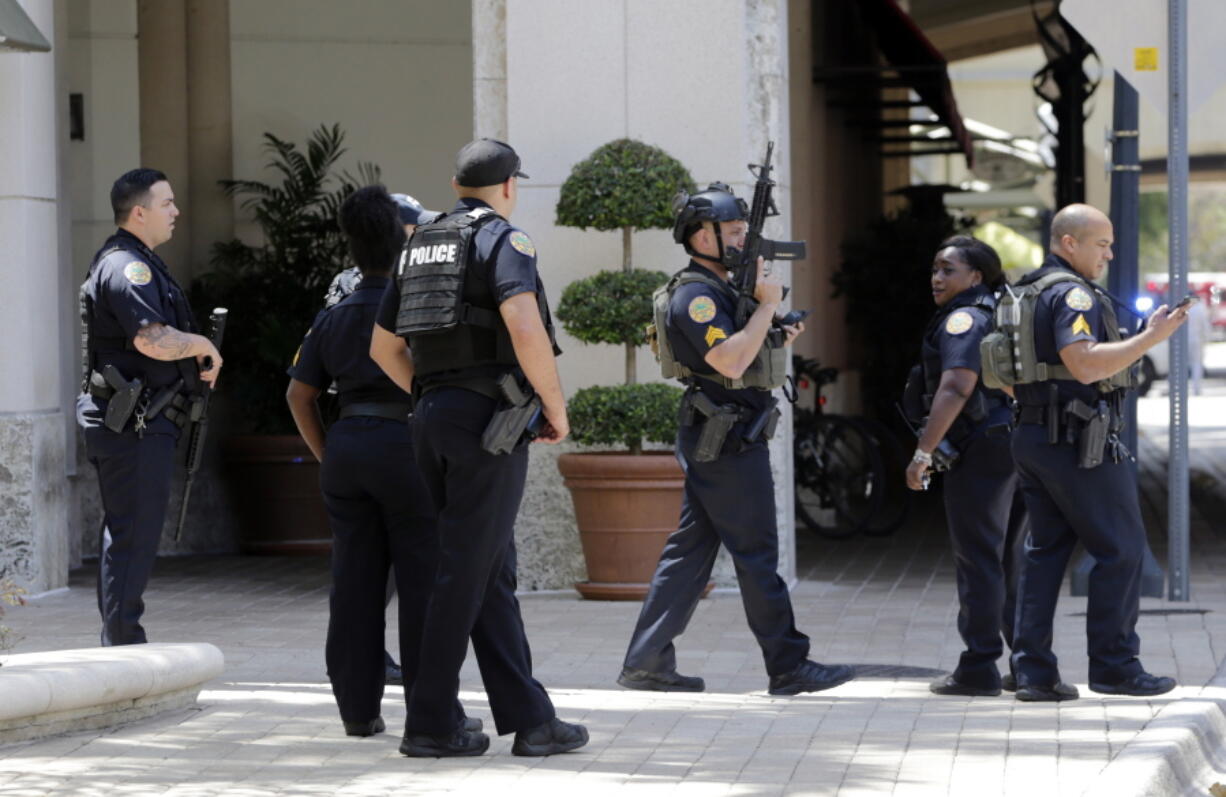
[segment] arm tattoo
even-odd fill
[[[149,351],[141,352],[159,360],[174,360],[186,358],[192,345],[190,338],[178,330],[163,324],[148,324],[139,330],[136,337],[143,342]]]

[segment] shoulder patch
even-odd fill
[[[130,261],[124,268],[123,273],[126,279],[132,284],[140,286],[148,284],[152,279],[152,274],[151,270],[147,264],[141,261]]]
[[[705,323],[711,320],[716,314],[716,307],[714,301],[711,297],[704,295],[699,295],[692,299],[688,306],[688,314],[691,319],[698,323]]]
[[[514,230],[509,237],[509,241],[512,247],[521,253],[530,257],[536,254],[535,246],[527,234],[518,230]]]
[[[974,320],[970,313],[964,310],[960,310],[950,315],[945,324],[945,331],[952,335],[959,335],[965,333],[973,327]]]
[[[709,348],[713,346],[718,340],[727,339],[728,335],[723,329],[715,326],[709,326],[705,336],[705,340]]]
[[[1071,330],[1073,334],[1083,333],[1089,335],[1093,334],[1089,325],[1083,314],[1079,314],[1073,323]]]
[[[1079,286],[1074,286],[1065,296],[1066,304],[1072,309],[1079,312],[1084,312],[1091,309],[1094,305],[1094,301],[1091,295],[1083,288]]]

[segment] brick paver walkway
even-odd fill
[[[544,759],[513,758],[510,737],[495,738],[485,757],[454,760],[409,760],[396,752],[405,712],[400,688],[389,688],[383,707],[390,733],[366,739],[345,738],[325,676],[322,650],[327,608],[327,562],[303,558],[199,557],[160,561],[147,596],[146,628],[156,641],[208,641],[222,648],[227,672],[202,692],[199,707],[119,728],[0,748],[0,795],[71,794],[209,795],[510,793],[595,795],[632,789],[632,794],[1077,795],[1167,701],[1197,694],[1226,656],[1226,538],[1216,536],[1207,517],[1195,516],[1192,603],[1144,599],[1139,629],[1144,663],[1153,672],[1176,675],[1183,687],[1157,700],[1095,696],[1086,689],[1084,598],[1061,597],[1055,643],[1065,678],[1082,688],[1082,699],[1066,704],[1021,704],[1007,695],[997,698],[939,698],[928,693],[927,682],[955,665],[959,651],[952,565],[938,507],[930,501],[895,537],[835,543],[804,535],[800,541],[801,581],[793,593],[798,626],[812,637],[814,658],[858,665],[862,677],[829,692],[790,698],[770,698],[760,657],[735,594],[719,593],[702,602],[679,646],[679,670],[706,678],[706,694],[654,694],[621,690],[614,682],[639,605],[585,602],[572,595],[525,595],[521,601],[537,667],[563,718],[588,724],[593,741],[580,752]],[[5,620],[25,635],[21,652],[96,645],[97,624],[92,572],[79,571],[68,591],[43,597]],[[462,673],[462,699],[470,713],[492,722],[472,657]]]

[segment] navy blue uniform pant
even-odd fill
[[[365,722],[379,716],[385,677],[385,610],[390,566],[400,598],[398,615],[400,647],[406,690],[410,688],[418,655],[423,620],[437,565],[436,518],[431,498],[418,471],[408,423],[375,417],[352,417],[339,420],[329,429],[321,472],[321,487],[333,534],[330,612],[325,651],[327,671],[343,722]]]
[[[996,663],[1003,652],[1003,641],[1012,642],[1016,579],[1016,553],[1026,534],[1026,515],[1013,462],[1008,434],[986,437],[980,431],[966,443],[956,466],[944,475],[944,499],[955,564],[955,572],[959,601],[958,630],[966,646],[954,675],[960,682],[991,689],[1000,687],[1000,676]]]
[[[117,434],[103,427],[92,427],[85,430],[86,453],[97,470],[104,515],[99,554],[98,603],[102,621],[101,642],[103,646],[143,643],[148,641],[140,620],[144,610],[143,594],[152,572],[164,523],[171,487],[176,436],[164,433],[147,433],[140,438],[132,430]]]
[[[481,436],[495,409],[495,400],[462,388],[439,388],[425,394],[418,403],[412,424],[420,470],[438,509],[439,566],[424,623],[421,646],[423,651],[408,701],[406,732],[439,735],[454,731],[464,719],[458,705],[459,675],[471,639],[498,733],[505,734],[537,727],[555,717],[555,710],[543,686],[532,677],[531,655],[515,593],[517,582],[513,530],[527,475],[528,453],[526,444],[505,455],[492,455],[481,449]]]
[[[1078,469],[1076,448],[1066,443],[1048,445],[1046,427],[1024,424],[1013,431],[1012,448],[1030,518],[1030,534],[1019,579],[1017,612],[1012,661],[1019,685],[1051,686],[1059,680],[1057,661],[1052,651],[1053,622],[1059,593],[1070,556],[1079,540],[1096,562],[1090,573],[1086,622],[1090,682],[1115,683],[1140,673],[1139,642],[1135,629],[1138,614],[1141,573],[1146,541],[1135,480],[1127,463],[1113,463],[1109,457],[1095,469]]]
[[[731,554],[748,623],[761,648],[769,676],[791,673],[809,654],[809,638],[796,629],[788,589],[777,573],[778,545],[773,482],[766,443],[758,443],[738,453],[725,453],[713,462],[694,462],[692,455],[703,425],[696,424],[679,428],[676,453],[686,476],[679,528],[668,538],[623,661],[626,667],[656,672],[676,670],[674,638],[684,632],[707,583],[721,542]]]

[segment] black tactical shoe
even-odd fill
[[[1142,696],[1153,696],[1166,693],[1174,689],[1177,684],[1173,678],[1161,676],[1156,676],[1146,672],[1142,672],[1121,682],[1110,684],[1091,682],[1089,686],[1090,690],[1097,693],[1115,695]]]
[[[489,747],[489,737],[483,733],[458,729],[450,734],[435,736],[420,734],[405,734],[399,749],[400,753],[408,757],[461,757],[482,755]]]
[[[564,722],[555,717],[547,722],[530,730],[517,732],[512,748],[512,753],[517,756],[546,756],[575,750],[587,744],[589,736],[586,728],[582,725]]]
[[[1017,685],[1016,678],[1011,672],[1002,676],[1001,685],[1002,690],[1008,692],[1017,692]]]
[[[463,730],[472,733],[482,732],[483,728],[483,721],[481,718],[469,717],[465,717],[461,726]]]
[[[386,726],[382,717],[377,717],[372,720],[361,722],[344,722],[345,733],[349,736],[367,737],[384,732],[386,730]]]
[[[1001,695],[1001,688],[988,688],[961,682],[952,674],[931,683],[929,687],[931,692],[938,695],[959,696],[982,696],[989,697]]]
[[[1075,686],[1062,682],[1058,682],[1053,686],[1031,685],[1019,685],[1016,691],[1016,699],[1026,702],[1056,702],[1074,700],[1079,698],[1079,692]]]
[[[705,681],[700,677],[684,676],[675,671],[663,672],[654,672],[631,668],[624,668],[617,680],[618,684],[629,689],[655,691],[702,692],[705,688]]]
[[[771,677],[768,690],[771,695],[795,695],[799,693],[820,691],[835,687],[854,678],[854,670],[849,665],[823,665],[806,659],[790,673]]]

